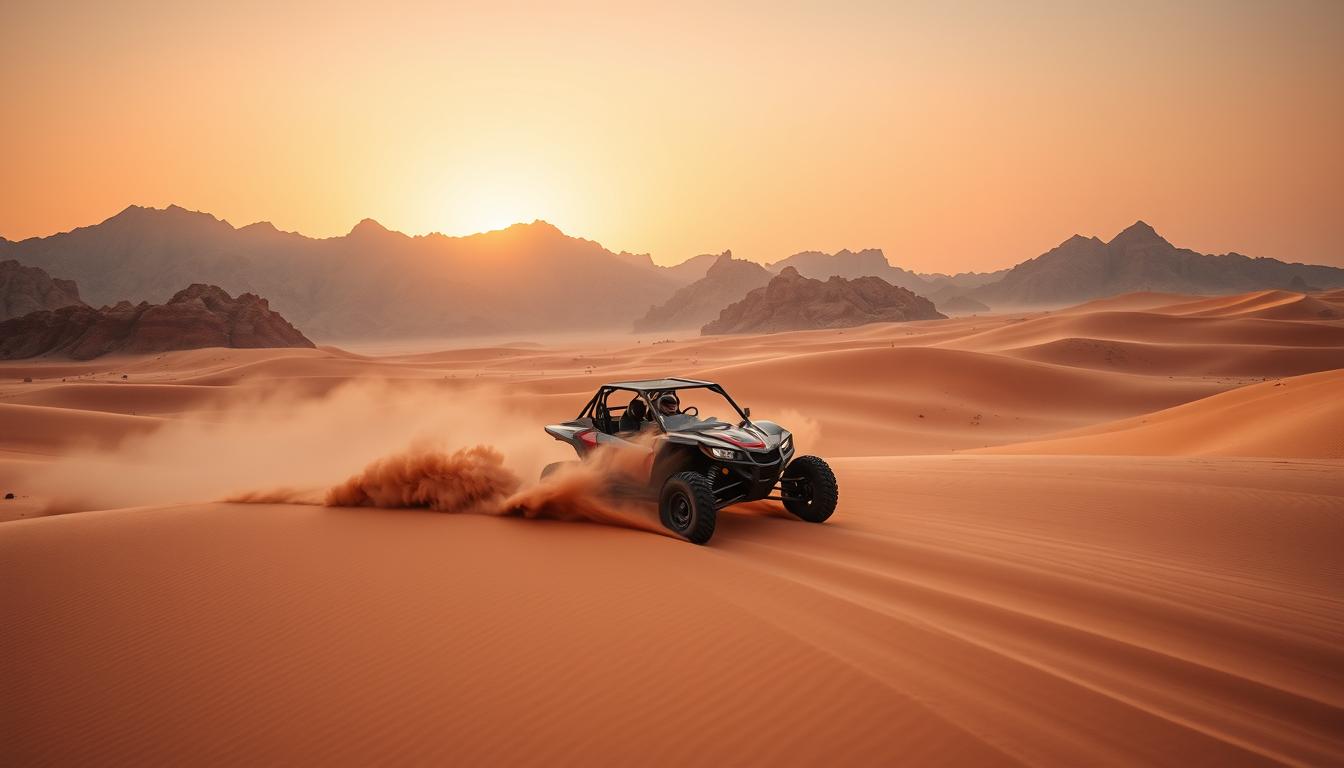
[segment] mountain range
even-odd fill
[[[1209,255],[1173,246],[1144,221],[1138,221],[1107,242],[1095,237],[1072,236],[1054,249],[1008,270],[999,280],[971,289],[964,294],[995,309],[1052,307],[1135,291],[1205,294],[1228,294],[1267,289],[1286,289],[1300,292],[1344,286],[1344,269],[1284,262],[1270,258],[1252,258],[1239,254]]]
[[[611,252],[593,241],[567,236],[551,225],[540,221],[461,238],[441,235],[407,236],[365,219],[344,236],[319,239],[282,231],[265,222],[237,228],[213,216],[172,206],[164,210],[132,206],[102,223],[43,238],[0,243],[0,258],[10,258],[77,282],[85,300],[94,305],[121,301],[163,303],[185,283],[210,283],[234,294],[249,292],[267,297],[274,307],[307,333],[326,339],[448,335],[523,330],[627,327],[637,314],[703,275],[713,258],[697,259],[674,268],[657,267],[647,255]]]
[[[1057,306],[1135,290],[1215,294],[1272,288],[1298,290],[1344,287],[1344,269],[1233,255],[1212,256],[1173,246],[1142,221],[1108,241],[1076,235],[1038,257],[995,273],[919,274],[891,264],[880,249],[800,252],[764,266],[720,254],[701,254],[672,267],[657,266],[648,255],[610,251],[594,241],[572,237],[542,220],[460,238],[438,234],[408,236],[366,219],[342,237],[316,238],[279,230],[266,221],[238,228],[211,215],[174,206],[161,209],[132,206],[102,223],[46,237],[13,242],[0,239],[0,260],[46,270],[56,286],[79,287],[74,299],[95,304],[164,302],[184,284],[211,283],[232,294],[251,293],[267,297],[274,308],[315,339],[327,340],[598,329],[694,327],[739,298],[790,266],[802,277],[878,277],[957,311],[984,306],[996,311]],[[70,296],[28,286],[21,307],[46,308],[42,301],[68,302]]]

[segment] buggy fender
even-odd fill
[[[590,426],[570,424],[557,424],[544,427],[545,432],[554,438],[571,446],[582,459],[588,448],[579,437],[580,433],[592,430]]]
[[[678,472],[694,468],[703,459],[699,447],[702,441],[673,433],[664,436],[654,450],[649,479],[653,488],[660,488],[665,479]]]

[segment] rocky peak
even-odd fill
[[[239,228],[240,232],[254,233],[259,234],[277,234],[281,232],[271,221],[258,221]]]
[[[726,250],[717,256],[709,268],[706,273],[707,276],[720,275],[733,268],[734,263],[742,263],[733,258],[731,250]]]
[[[1111,246],[1123,248],[1135,245],[1158,244],[1169,246],[1171,245],[1163,238],[1146,222],[1139,220],[1118,234],[1110,242]]]
[[[879,263],[885,266],[889,266],[890,262],[885,256],[884,250],[878,248],[869,248],[854,252],[845,248],[836,254],[837,257],[849,258],[864,263]]]
[[[234,301],[227,292],[218,286],[196,283],[178,292],[169,300],[168,304],[185,302],[198,299],[206,303],[226,303]]]
[[[105,221],[104,224],[119,224],[134,231],[152,227],[166,227],[180,231],[210,231],[225,230],[232,231],[233,227],[226,221],[205,212],[190,210],[175,204],[171,204],[162,209],[145,206],[131,205]]]
[[[364,237],[381,235],[389,232],[389,230],[372,218],[364,218],[353,227],[346,237]]]

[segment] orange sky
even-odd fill
[[[263,219],[313,236],[341,234],[366,215],[401,231],[462,234],[538,217],[616,250],[648,251],[663,264],[722,248],[765,262],[804,249],[882,247],[895,263],[928,272],[998,268],[1038,254],[1075,232],[1108,237],[1140,217],[1180,246],[1344,265],[1344,2],[1197,2],[1101,4],[1060,2],[725,4],[491,4],[401,3],[272,7],[266,3],[43,3],[9,0],[0,5],[0,234],[14,240],[100,221],[132,203],[206,210],[240,225]]]

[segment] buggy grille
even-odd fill
[[[754,460],[759,464],[770,464],[777,463],[781,457],[780,451],[777,448],[762,452],[754,452],[751,454]]]

